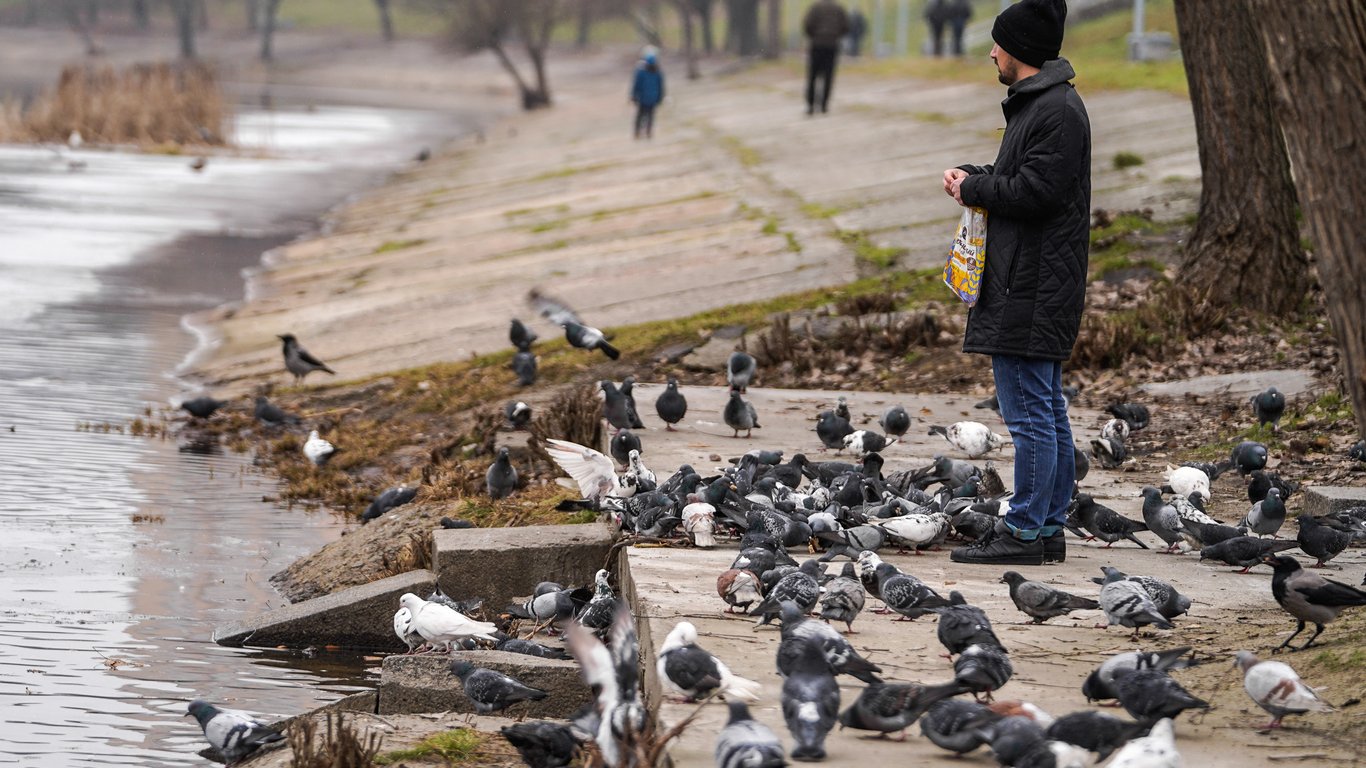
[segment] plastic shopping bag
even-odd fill
[[[963,211],[943,273],[944,283],[968,306],[974,305],[978,300],[986,256],[987,211],[978,207],[967,207]]]

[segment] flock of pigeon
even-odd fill
[[[780,704],[792,748],[748,712],[762,688],[702,648],[696,626],[680,621],[657,651],[656,670],[667,692],[689,701],[726,700],[730,719],[714,743],[717,768],[758,768],[825,759],[825,738],[834,726],[901,735],[918,720],[924,737],[955,756],[986,745],[1001,765],[1040,768],[1089,765],[1100,759],[1122,768],[1181,766],[1173,722],[1183,711],[1209,708],[1167,673],[1196,663],[1188,647],[1122,652],[1099,665],[1081,687],[1086,701],[1117,701],[1131,721],[1084,709],[1055,718],[1028,702],[992,700],[1014,675],[1013,661],[985,613],[956,590],[947,596],[878,556],[889,550],[922,552],[953,539],[970,542],[992,534],[1010,496],[993,466],[972,463],[1001,449],[1007,440],[976,420],[929,428],[965,459],[941,454],[926,466],[883,474],[881,452],[904,437],[913,423],[904,406],[890,407],[879,421],[882,432],[854,428],[845,399],[818,415],[815,430],[820,444],[852,459],[818,461],[778,450],[750,449],[716,472],[683,465],[662,479],[646,466],[631,377],[620,384],[602,380],[603,416],[614,430],[608,454],[564,440],[547,440],[546,452],[574,480],[582,497],[564,507],[597,509],[638,540],[678,541],[709,549],[727,536],[738,542],[737,554],[716,581],[725,610],[756,617],[756,629],[778,623],[775,663],[783,679]],[[1149,412],[1141,403],[1110,405],[1111,419],[1087,452],[1077,448],[1078,489],[1069,512],[1068,529],[1085,540],[1150,548],[1136,533],[1156,535],[1164,555],[1189,551],[1242,568],[1271,565],[1273,598],[1299,625],[1274,651],[1307,649],[1343,610],[1366,604],[1366,592],[1310,571],[1284,552],[1296,546],[1322,566],[1353,544],[1366,540],[1366,508],[1319,518],[1301,514],[1295,541],[1277,539],[1296,485],[1267,470],[1267,446],[1245,441],[1225,461],[1169,467],[1163,484],[1144,487],[1142,520],[1128,519],[1080,490],[1092,461],[1111,468],[1129,461],[1128,438],[1148,425]],[[402,596],[393,629],[411,652],[490,648],[550,658],[575,657],[596,698],[572,720],[520,722],[502,730],[532,768],[565,766],[590,742],[610,768],[642,764],[654,725],[639,694],[638,644],[628,606],[613,594],[608,571],[599,571],[591,588],[542,583],[526,601],[501,612],[549,633],[564,633],[566,649],[508,635],[509,625],[472,619],[479,608],[441,596]],[[1101,611],[1110,627],[1171,629],[1192,603],[1167,581],[1104,567],[1096,597],[1074,595],[1011,570],[999,577],[1015,606],[1035,624],[1079,610]],[[870,597],[904,621],[936,615],[938,637],[952,662],[953,677],[937,684],[887,681],[847,638]],[[1239,651],[1234,660],[1249,696],[1280,725],[1284,716],[1332,710],[1287,664]],[[250,716],[195,701],[189,710],[230,764],[279,737]],[[480,713],[497,712],[548,693],[463,659],[452,662],[451,674]],[[721,417],[736,437],[762,427],[745,393],[758,368],[753,357],[736,351],[726,365],[730,391]],[[569,344],[617,359],[619,353],[602,334],[557,301],[533,293],[532,304],[564,330]],[[1214,479],[1231,470],[1245,478],[1249,507],[1236,525],[1220,522],[1205,512]],[[513,370],[523,385],[535,382],[534,332],[512,320]],[[496,499],[515,493],[519,476],[504,448],[486,472],[487,492]],[[655,403],[656,414],[670,431],[687,415],[687,399],[672,377]],[[298,377],[327,367],[283,335],[286,367]],[[1286,402],[1274,388],[1252,400],[1257,420],[1277,426]],[[395,488],[375,499],[366,520],[410,500],[415,489]],[[839,674],[867,684],[853,702],[842,708]],[[304,450],[319,465],[333,449],[313,433]],[[524,425],[532,416],[526,403],[514,402],[505,411],[510,425]],[[1316,632],[1298,648],[1290,643],[1312,622]],[[798,563],[791,548],[808,549],[813,556]],[[836,558],[847,558],[836,575],[826,571]]]

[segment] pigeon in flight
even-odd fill
[[[607,341],[603,333],[598,329],[575,322],[565,322],[563,326],[568,343],[577,348],[588,350],[600,350],[610,359],[615,360],[620,357],[620,352]]]
[[[687,411],[687,400],[679,391],[676,377],[669,376],[664,390],[658,397],[655,404],[657,414],[666,424],[666,430],[673,431],[673,425],[682,421]]]
[[[1252,397],[1251,402],[1253,411],[1259,425],[1272,424],[1274,432],[1279,432],[1279,422],[1286,408],[1286,398],[1276,387],[1272,386],[1266,390]]]
[[[1279,661],[1262,661],[1252,652],[1240,651],[1235,654],[1235,665],[1244,673],[1244,689],[1255,703],[1272,715],[1274,719],[1261,729],[1265,731],[1281,727],[1281,721],[1285,716],[1310,712],[1331,712],[1335,709],[1321,700],[1313,689],[1306,685],[1292,667]]]
[[[743,393],[747,392],[747,388],[757,370],[757,363],[754,357],[742,351],[735,351],[728,357],[726,374],[729,387]]]
[[[267,744],[284,741],[283,735],[268,728],[254,717],[244,712],[222,709],[202,700],[194,700],[189,704],[187,715],[195,717],[210,745],[222,755],[227,765],[231,766],[245,759]]]
[[[307,440],[303,445],[302,450],[306,458],[316,466],[323,467],[336,451],[332,443],[320,437],[318,430],[312,430]]]
[[[1335,620],[1342,611],[1350,607],[1366,606],[1366,592],[1303,569],[1294,557],[1268,554],[1262,560],[1273,567],[1272,593],[1278,604],[1298,622],[1297,629],[1275,651],[1287,648],[1303,650],[1311,646],[1327,624]],[[1317,631],[1298,649],[1290,645],[1291,640],[1305,629],[1306,622],[1313,622]]]
[[[1003,438],[990,430],[986,425],[972,421],[961,421],[947,426],[930,426],[929,434],[943,435],[950,444],[967,454],[969,458],[975,459],[1001,448],[1003,444]]]
[[[218,400],[209,396],[203,396],[182,401],[180,407],[196,419],[208,419],[220,408],[227,405],[229,401]]]
[[[490,497],[496,500],[507,497],[516,489],[518,482],[518,474],[516,468],[511,464],[509,451],[508,447],[501,447],[496,459],[489,467],[486,473],[486,490]]]
[[[537,289],[533,288],[528,292],[527,301],[537,313],[554,325],[561,326],[569,322],[582,323],[581,319],[574,310],[564,302],[544,294]]]
[[[418,492],[418,487],[408,487],[401,486],[387,489],[376,497],[361,516],[362,525],[398,507],[408,503],[414,499]]]
[[[290,333],[276,336],[282,340],[282,351],[286,368],[295,378],[296,385],[301,383],[308,373],[320,370],[329,374],[335,375],[335,371],[311,354],[299,344],[295,336]]]
[[[781,768],[787,765],[782,745],[776,735],[766,726],[752,718],[745,701],[728,701],[729,720],[717,737],[714,756],[716,768]]]
[[[759,683],[734,675],[725,664],[697,644],[698,635],[695,626],[684,620],[675,625],[658,651],[656,668],[660,679],[668,689],[679,694],[689,701],[698,701],[714,695],[754,702],[760,698],[761,687]]]
[[[452,673],[461,680],[463,691],[473,704],[478,714],[488,714],[502,710],[516,703],[524,701],[538,701],[548,697],[548,692],[531,687],[505,674],[492,670],[476,667],[468,661],[457,660],[452,662],[450,668]]]
[[[625,486],[616,474],[612,459],[596,450],[567,441],[547,438],[548,445],[545,450],[556,463],[577,482],[584,498],[595,502],[607,498],[628,498],[635,494],[635,488]]]
[[[1000,581],[1009,585],[1010,597],[1018,609],[1032,618],[1033,623],[1040,624],[1050,618],[1066,615],[1074,610],[1093,610],[1099,608],[1099,603],[1091,599],[1072,595],[1037,581],[1028,580],[1018,572],[1008,571],[1003,574]]]

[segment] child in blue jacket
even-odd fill
[[[637,105],[634,133],[636,139],[641,138],[642,134],[647,138],[651,138],[655,108],[662,102],[665,94],[664,77],[657,60],[657,55],[652,49],[647,49],[642,60],[638,64],[635,70],[631,93],[631,101]]]

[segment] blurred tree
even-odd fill
[[[395,38],[395,33],[390,5],[390,0],[374,0],[379,12],[382,37],[387,42],[392,42]]]
[[[1296,198],[1283,138],[1275,117],[1270,74],[1256,19],[1248,11],[1246,0],[1175,0],[1182,55],[1194,113],[1201,171],[1201,192],[1197,221],[1183,251],[1182,282],[1193,300],[1189,306],[1204,318],[1218,315],[1208,310],[1242,305],[1262,312],[1281,313],[1294,309],[1303,300],[1310,283],[1306,258],[1301,248],[1295,218]]]
[[[781,23],[782,9],[782,0],[768,0],[766,12],[768,24],[767,37],[767,43],[762,55],[767,59],[775,59],[779,57],[783,47]]]
[[[1359,0],[1318,0],[1298,4],[1289,13],[1282,3],[1252,0],[1248,3],[1259,20],[1276,113],[1287,146],[1331,322],[1342,357],[1340,365],[1353,404],[1360,438],[1366,439],[1366,323],[1366,261],[1359,254],[1366,237],[1366,154],[1362,148],[1362,126],[1366,124],[1366,5]]]
[[[259,0],[244,0],[246,22],[248,32],[255,33],[259,31]]]
[[[147,31],[150,27],[150,15],[147,0],[131,0],[130,6],[130,10],[135,27],[141,31]]]
[[[749,56],[758,55],[761,51],[759,28],[759,0],[727,0],[727,49],[741,56]]]
[[[546,72],[546,54],[552,32],[559,18],[561,8],[559,0],[447,0],[447,8],[450,12],[452,38],[467,51],[491,50],[519,88],[523,108],[529,110],[550,106],[551,99]],[[532,78],[525,78],[508,53],[508,43],[514,39],[521,43],[532,66]]]
[[[581,50],[587,48],[590,42],[591,28],[595,18],[596,4],[593,0],[576,0],[577,12],[576,48]]]
[[[260,27],[261,43],[259,56],[261,61],[268,62],[273,60],[273,39],[276,28],[279,6],[283,0],[260,0]]]
[[[90,3],[85,0],[61,0],[60,10],[65,21],[81,40],[87,56],[94,56],[100,54],[100,49],[94,38],[88,19],[88,8]]]
[[[196,0],[170,0],[170,4],[176,25],[181,57],[187,59],[196,59],[195,20]]]
[[[712,20],[712,10],[715,0],[689,0],[698,19],[702,35],[702,48],[705,53],[710,54],[715,51]]]
[[[698,68],[696,47],[693,22],[695,11],[693,0],[669,0],[679,15],[683,34],[683,49],[686,65],[686,72],[688,79],[692,80],[701,77]]]

